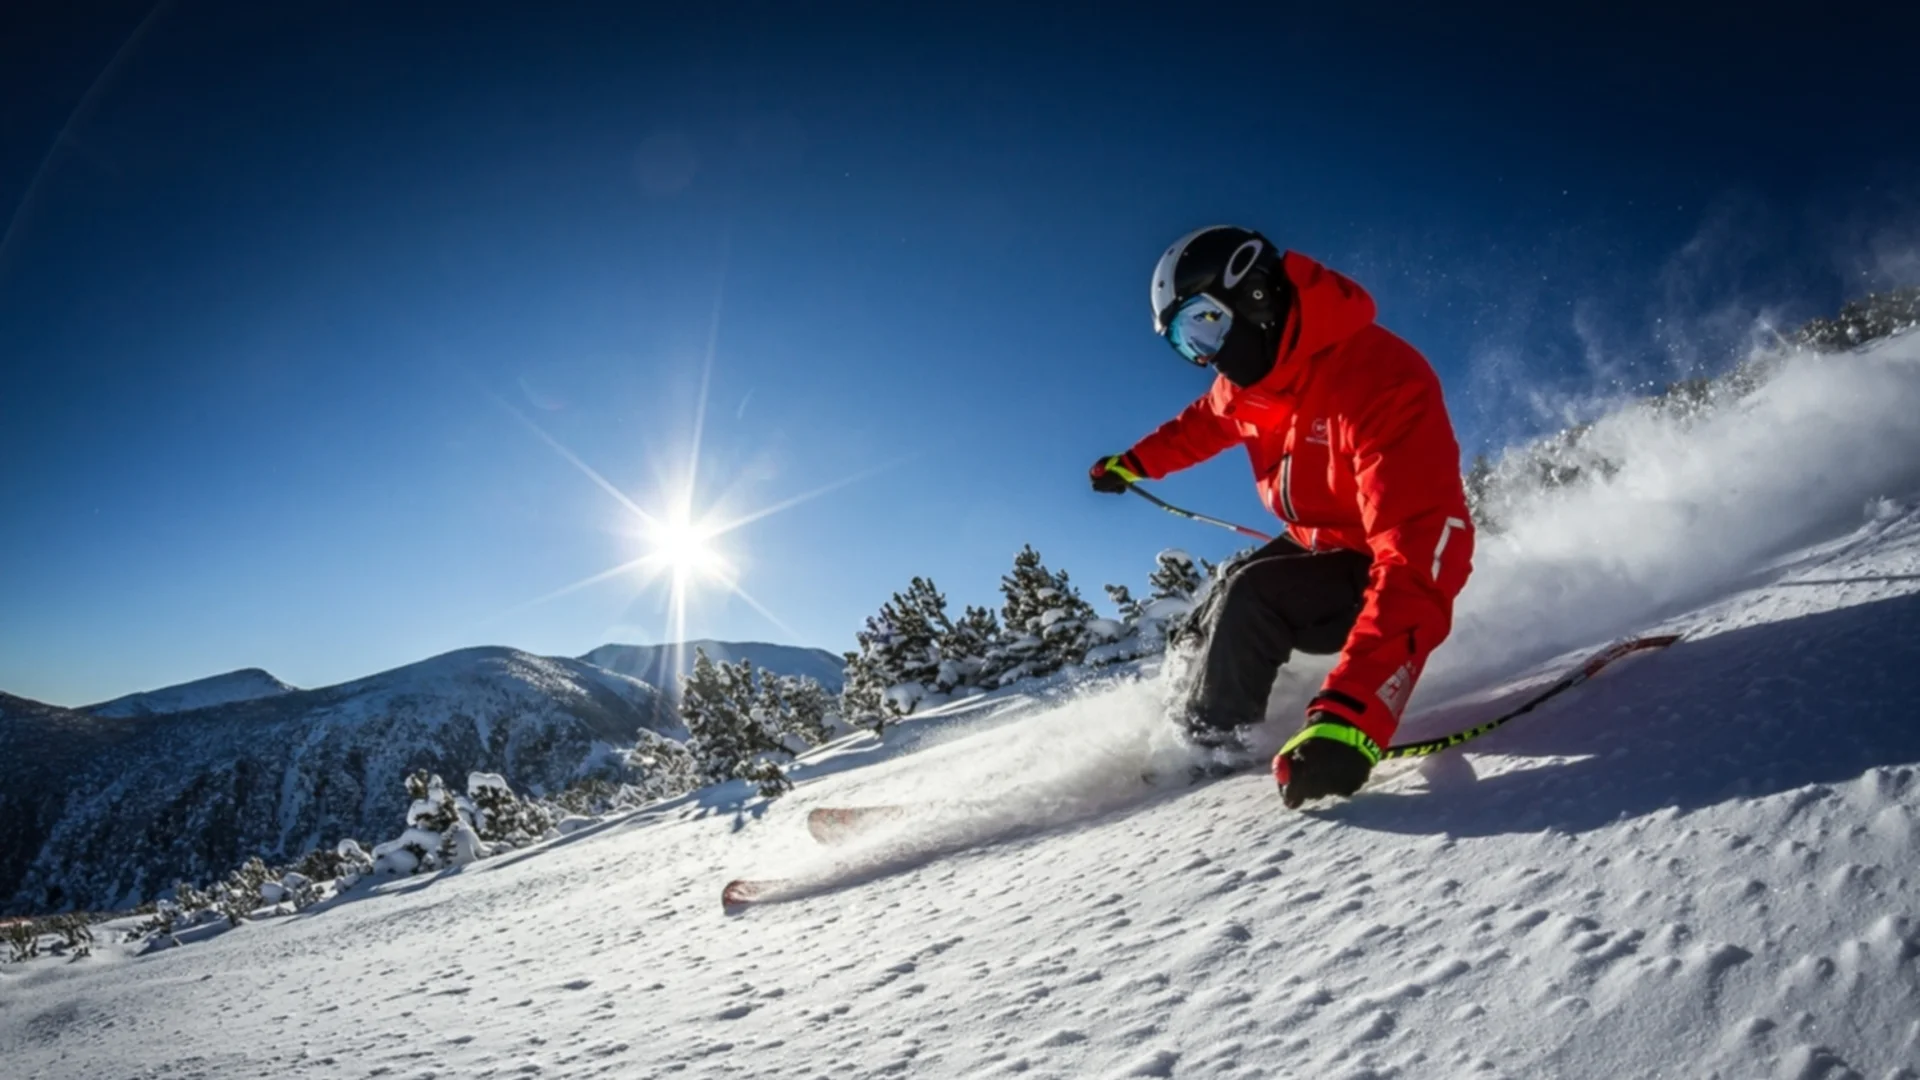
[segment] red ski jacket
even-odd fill
[[[1245,390],[1218,376],[1209,392],[1132,448],[1146,475],[1155,479],[1211,458],[1234,445],[1245,447],[1264,503],[1287,524],[1290,537],[1310,550],[1347,549],[1371,554],[1373,561],[1364,605],[1337,664],[1310,707],[1348,719],[1382,747],[1388,746],[1427,657],[1450,633],[1453,601],[1470,575],[1474,536],[1460,473],[1460,454],[1435,372],[1417,350],[1374,322],[1375,302],[1353,281],[1291,251],[1283,257],[1283,269],[1299,299],[1284,329],[1275,367],[1263,380]]]

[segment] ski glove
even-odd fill
[[[1274,775],[1286,808],[1297,809],[1307,801],[1331,796],[1350,797],[1366,782],[1373,766],[1380,758],[1381,748],[1357,728],[1326,712],[1309,712],[1305,727],[1283,746],[1273,761]]]
[[[1091,485],[1097,493],[1124,494],[1131,484],[1145,477],[1145,469],[1130,449],[1126,453],[1100,458],[1089,470]]]

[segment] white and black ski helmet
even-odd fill
[[[1235,226],[1221,225],[1198,229],[1181,237],[1165,250],[1154,270],[1151,293],[1155,334],[1166,335],[1171,316],[1192,297],[1205,293],[1231,311],[1237,320],[1245,320],[1261,329],[1263,337],[1270,337],[1285,306],[1275,292],[1286,285],[1278,270],[1280,252],[1258,232]]]

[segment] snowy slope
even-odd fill
[[[745,658],[757,668],[779,674],[811,677],[836,694],[843,684],[843,658],[825,650],[758,642],[722,642],[704,639],[676,645],[603,645],[582,656],[582,660],[665,689],[676,696],[681,678],[693,666],[698,648],[716,663],[735,663]]]
[[[805,762],[796,793],[770,805],[735,787],[714,788],[543,846],[435,876],[365,885],[332,904],[163,953],[0,966],[0,1057],[17,1076],[572,1076],[1751,1077],[1920,1076],[1920,722],[1920,408],[1920,348],[1898,342],[1856,362],[1789,369],[1781,392],[1680,436],[1650,426],[1612,484],[1543,500],[1505,538],[1487,540],[1459,628],[1406,730],[1411,737],[1461,726],[1521,698],[1621,629],[1683,631],[1683,643],[1621,665],[1465,751],[1383,770],[1361,799],[1306,813],[1286,813],[1260,775],[1159,792],[1136,779],[1184,760],[1158,715],[1164,683],[1150,670],[1042,699],[996,694],[913,718],[879,745],[855,735]],[[891,831],[837,850],[813,845],[802,824],[810,806],[906,800],[926,810]],[[785,900],[722,915],[719,884],[742,873],[797,881]],[[1302,671],[1275,694],[1275,738],[1313,685]],[[243,1008],[195,1009],[200,986]]]
[[[136,693],[80,709],[95,715],[116,718],[168,714],[278,696],[298,689],[257,668],[248,668],[156,690]]]

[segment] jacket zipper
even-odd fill
[[[1291,454],[1287,454],[1282,457],[1280,484],[1280,497],[1282,516],[1290,522],[1298,520],[1291,501],[1290,492]]]

